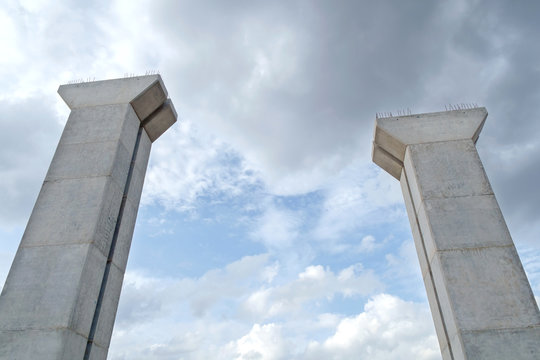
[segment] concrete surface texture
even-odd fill
[[[373,146],[373,161],[400,181],[443,359],[447,360],[470,359],[540,359],[540,314],[529,283],[476,149],[475,144],[487,116],[485,107],[425,114],[377,118]]]
[[[33,359],[106,359],[147,165],[152,143],[176,121],[176,114],[160,75],[145,76],[60,86],[58,92],[70,108],[71,112],[31,215],[0,297],[0,359],[20,360]]]

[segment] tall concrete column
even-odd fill
[[[476,149],[475,144],[487,116],[486,108],[473,109],[383,118],[377,118],[373,147],[373,161],[400,181],[439,342],[444,360],[475,359],[495,360],[540,359],[540,314],[527,278]]]
[[[53,359],[73,360],[78,359],[106,359],[150,151],[152,143],[176,121],[176,114],[160,75],[146,76],[60,86],[59,93],[70,108],[71,112],[31,215],[0,297],[0,360]]]

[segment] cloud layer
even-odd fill
[[[0,57],[0,145],[0,222],[2,279],[13,256],[69,111],[56,94],[57,86],[68,81],[113,78],[159,70],[180,115],[179,122],[153,145],[140,214],[110,352],[110,359],[400,359],[440,359],[398,182],[372,164],[370,158],[375,113],[409,108],[414,112],[441,111],[445,104],[476,102],[490,112],[477,146],[535,292],[540,291],[537,235],[540,230],[540,193],[536,189],[540,151],[539,92],[538,3],[477,0],[403,2],[398,0],[366,1],[168,1],[71,1],[7,0],[0,5],[0,42],[5,56]]]

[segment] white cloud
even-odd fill
[[[255,224],[255,229],[251,235],[254,240],[261,242],[269,249],[281,249],[289,247],[293,245],[294,241],[298,238],[300,227],[302,223],[302,217],[299,213],[286,209],[280,208],[272,204],[269,204]]]
[[[336,314],[314,312],[321,302],[331,301],[335,296],[352,297],[368,295],[381,286],[374,274],[358,265],[347,267],[336,273],[320,265],[308,266],[293,279],[283,282],[279,264],[266,255],[258,255],[243,258],[222,268],[209,271],[201,277],[178,279],[150,277],[130,270],[126,275],[111,348],[111,359],[172,359],[180,353],[187,359],[200,359],[209,358],[228,359],[233,358],[246,359],[259,353],[262,358],[275,359],[290,358],[291,354],[302,350],[307,340],[321,331],[326,332],[332,329],[340,322],[341,316]],[[265,323],[268,317],[297,319],[293,321]],[[274,278],[281,275],[280,284],[272,285]],[[283,340],[291,336],[297,341]]]
[[[235,322],[222,319],[215,319],[209,320],[199,319],[190,322],[172,321],[150,322],[122,331],[115,329],[111,347],[108,358],[112,360],[176,360],[180,359],[189,360],[220,359],[226,360],[231,359],[224,346],[233,340],[242,337],[249,328],[242,326]]]
[[[521,261],[525,270],[533,291],[536,294],[540,294],[540,250],[528,246],[526,247],[518,247],[518,251],[521,259]],[[537,297],[537,303],[538,301],[538,295]]]
[[[440,359],[440,354],[430,314],[426,304],[407,302],[397,297],[385,294],[379,294],[370,299],[364,307],[364,311],[355,316],[345,317],[330,313],[319,314],[312,319],[306,317],[295,321],[262,323],[257,322],[247,328],[235,321],[220,319],[201,319],[188,323],[166,323],[153,322],[144,326],[131,328],[126,331],[116,330],[110,355],[112,360],[131,359],[184,359],[188,360],[217,359],[270,359],[277,360],[284,359],[313,360],[369,358],[375,360],[411,359],[426,360]],[[313,339],[320,337],[320,329],[330,330],[332,334],[320,340]]]
[[[346,297],[363,296],[368,295],[382,286],[377,277],[372,271],[363,269],[362,265],[358,264],[342,269],[338,274],[320,265],[313,265],[306,267],[304,271],[298,274],[297,279],[282,285],[263,287],[251,294],[245,301],[242,306],[245,312],[256,319],[265,319],[280,316],[290,316],[304,312],[307,308],[316,307],[318,302],[331,301],[337,294]]]
[[[2,190],[0,197],[0,226],[5,227],[20,226],[24,225],[35,201],[49,164],[54,153],[55,147],[61,133],[61,128],[56,121],[54,113],[47,102],[47,98],[36,97],[12,102],[0,100],[0,106],[2,110],[0,117],[0,125],[3,129],[0,133],[0,142],[4,147],[0,153],[0,186]]]
[[[356,316],[346,318],[340,321],[334,334],[322,342],[315,341],[309,344],[304,358],[312,360],[321,359],[349,359],[368,358],[372,360],[397,360],[406,359],[429,360],[440,359],[440,354],[430,314],[425,304],[418,304],[404,301],[397,297],[385,294],[381,294],[372,298],[364,307],[364,312]]]
[[[392,277],[398,277],[399,273],[402,276],[420,275],[418,258],[414,242],[411,234],[411,237],[400,244],[396,251],[389,253],[385,255],[388,271],[392,273]]]
[[[22,232],[21,228],[16,231],[6,231],[0,230],[0,234],[2,237],[4,245],[0,250],[0,292],[1,292],[10,269],[16,251],[15,244],[17,244],[19,239],[18,234],[19,236]],[[16,238],[12,239],[15,234]]]
[[[231,149],[227,145],[208,135],[204,135],[188,120],[181,121],[160,138],[152,150],[151,161],[147,172],[142,199],[143,204],[157,202],[166,208],[185,211],[194,209],[198,198],[203,195],[207,197],[211,196],[215,200],[222,197],[227,198],[238,196],[257,184],[258,179],[245,165],[241,158]]]
[[[3,58],[3,65],[0,71],[0,77],[4,80],[0,93],[0,99],[26,99],[36,96],[43,96],[52,104],[62,102],[55,94],[59,84],[78,78],[86,78],[93,75],[98,76],[111,66],[104,55],[100,60],[100,55],[107,42],[99,28],[94,25],[106,11],[97,4],[93,7],[75,3],[71,6],[67,6],[61,2],[52,3],[36,1],[26,1],[22,3],[14,1],[6,1],[0,7],[15,21],[7,23],[9,37],[3,43],[5,53],[10,55]]]
[[[324,210],[313,231],[313,235],[327,245],[330,251],[342,250],[340,251],[351,250],[348,246],[340,247],[339,240],[345,235],[364,226],[391,222],[397,219],[403,219],[405,214],[399,182],[381,170],[374,167],[358,164],[353,164],[341,173],[326,187],[324,204],[322,206]],[[368,218],[370,223],[365,223]]]
[[[125,277],[117,321],[123,329],[137,326],[141,322],[146,322],[150,319],[159,320],[159,319],[179,317],[184,318],[190,314],[195,318],[204,317],[211,311],[222,311],[226,314],[235,312],[234,308],[215,308],[216,304],[222,304],[232,298],[239,298],[250,293],[253,284],[268,279],[275,270],[275,264],[268,262],[268,255],[262,255],[246,256],[220,269],[209,270],[199,278],[158,278],[145,275],[138,272],[128,271]]]
[[[0,63],[2,66],[11,65],[15,63],[24,61],[24,57],[21,50],[18,46],[18,34],[17,25],[13,18],[9,16],[7,11],[0,9],[0,44],[2,44],[4,48],[4,52],[5,56],[0,57]]]
[[[370,252],[374,250],[377,246],[378,245],[376,242],[375,238],[371,235],[366,235],[368,236],[363,237],[359,245],[359,251],[362,252]]]
[[[393,251],[385,254],[386,263],[382,270],[379,274],[386,285],[401,296],[404,297],[421,301],[427,301],[426,293],[418,258],[414,242],[412,236],[399,244],[396,244],[397,248]]]
[[[263,325],[255,324],[248,334],[226,346],[226,351],[228,350],[231,359],[244,360],[279,360],[287,357],[287,344],[281,332],[281,326],[271,323]]]

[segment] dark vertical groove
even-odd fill
[[[89,360],[90,355],[99,318],[105,291],[109,276],[111,266],[118,237],[124,211],[132,176],[143,128],[141,124],[139,128],[131,159],[131,161],[124,189],[121,203],[117,217],[116,223],[109,251],[105,269],[103,276],[94,314],[90,330],[83,360]]]
[[[452,347],[449,337],[443,312],[441,306],[438,292],[434,282],[433,275],[427,252],[421,227],[420,226],[417,213],[417,210],[413,200],[411,191],[407,175],[404,167],[403,170],[403,174],[404,174],[408,192],[409,200],[411,204],[413,211],[420,238],[424,258],[425,258],[428,269],[429,275],[429,279],[434,292],[436,302],[437,310],[441,319],[442,324],[445,337],[448,347],[451,360],[455,359],[454,358]]]

